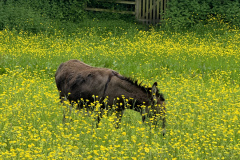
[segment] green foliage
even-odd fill
[[[114,0],[110,1],[106,0],[99,1],[95,0],[48,0],[50,1],[42,0],[6,0],[4,1],[0,1],[0,30],[7,28],[11,30],[14,29],[18,31],[27,31],[33,33],[38,33],[44,31],[48,33],[53,34],[59,30],[63,30],[69,33],[75,32],[77,27],[78,29],[82,21],[87,17],[91,19],[112,20],[121,20],[134,22],[136,18],[132,15],[106,12],[94,12],[90,11],[86,12],[84,9],[86,6],[96,8],[101,8],[119,11],[134,11],[134,5],[115,3]],[[165,20],[162,24],[163,28],[168,29],[180,30],[185,29],[196,30],[199,32],[206,32],[202,28],[209,27],[208,31],[212,31],[217,28],[222,27],[222,25],[236,26],[240,27],[240,4],[239,0],[184,0],[172,0],[168,2],[168,8],[165,14]]]
[[[168,2],[168,8],[165,16],[166,20],[165,22],[167,27],[173,27],[176,29],[184,28],[187,29],[196,25],[200,23],[204,25],[209,23],[208,22],[209,18],[216,17],[216,16],[220,17],[223,21],[232,24],[230,25],[240,26],[240,5],[239,1],[227,0],[183,0],[172,0]]]
[[[74,0],[51,0],[47,1],[43,0],[7,0],[0,2],[0,29],[7,28],[12,29],[29,31],[35,33],[42,31],[48,31],[55,30],[52,28],[56,28],[60,27],[68,22],[71,23],[75,23],[81,21],[85,17],[85,13],[84,9],[85,5],[88,0],[80,0],[82,1]]]
[[[33,9],[34,8],[27,7],[21,3],[21,1],[7,1],[4,3],[5,2],[0,2],[0,10],[1,14],[0,15],[0,29],[6,28],[6,27],[10,29],[23,30],[33,32],[37,32],[40,30],[44,30],[49,21],[38,12]]]

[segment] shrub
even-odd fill
[[[0,2],[0,29],[6,28],[19,30],[23,30],[32,32],[36,32],[43,31],[51,29],[51,25],[57,24],[59,22],[73,22],[73,23],[81,21],[85,15],[84,9],[85,5],[88,0],[51,0],[47,1],[43,0],[8,0]]]
[[[169,25],[170,27],[174,27],[175,29],[184,28],[189,28],[196,25],[197,24],[201,23],[203,24],[207,24],[208,22],[209,17],[212,17],[217,16],[224,20],[224,22],[230,23],[232,25],[240,26],[240,5],[239,1],[234,0],[193,0],[195,1],[189,0],[172,0],[168,2],[168,6],[169,6],[165,16],[166,19],[165,24]]]

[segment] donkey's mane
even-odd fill
[[[142,91],[147,93],[150,94],[151,92],[150,93],[151,88],[147,87],[142,85],[142,82],[139,83],[138,80],[136,80],[130,77],[125,77],[125,80],[131,83],[131,84],[136,86],[142,90]]]
[[[152,88],[151,87],[147,87],[142,85],[142,82],[139,83],[138,80],[136,80],[130,77],[125,77],[125,80],[129,82],[133,85],[137,86],[139,88],[144,92],[148,94],[151,94],[151,90]],[[159,93],[159,90],[157,93],[157,96],[160,96],[161,100],[164,101],[165,101],[164,97],[162,93]]]

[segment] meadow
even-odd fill
[[[201,34],[194,32],[168,32],[152,29],[146,31],[138,29],[134,24],[125,28],[113,25],[109,28],[105,26],[84,26],[76,32],[69,35],[57,30],[52,34],[43,33],[35,34],[24,32],[18,33],[7,29],[0,31],[0,153],[0,159],[144,159],[240,159],[240,153],[240,65],[240,31],[236,29],[221,29]],[[71,114],[72,122],[62,123],[63,113],[67,108],[60,104],[54,77],[55,72],[59,64],[70,59],[78,59],[93,66],[111,68],[128,77],[132,77],[145,85],[150,87],[157,80],[158,87],[165,97],[167,105],[167,133],[163,137],[160,129],[150,129],[149,124],[142,124],[140,114],[131,110],[126,110],[119,129],[115,129],[113,122],[114,117],[104,117],[100,124],[99,128],[94,127],[93,117],[75,111]]]

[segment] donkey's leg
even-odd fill
[[[144,107],[138,108],[140,109],[140,113],[142,117],[142,122],[144,123],[146,119],[146,111],[147,109],[145,105]]]
[[[77,114],[78,116],[81,112],[82,116],[87,116],[85,115],[89,116],[89,108],[87,103],[83,101],[79,100],[77,106],[77,111],[78,109]]]
[[[66,105],[67,102],[67,99],[65,95],[63,98],[60,94],[61,97],[59,98],[62,100],[60,100],[64,107],[65,105],[68,109],[67,103]],[[65,123],[66,119],[66,117],[65,108],[63,111],[63,118],[62,122]]]
[[[69,122],[73,120],[70,117],[73,109],[73,104],[72,103],[67,105],[67,114],[64,113],[64,118],[63,121],[65,124],[66,120],[67,120],[67,122]],[[67,119],[68,119],[68,120]]]
[[[146,117],[144,114],[142,117],[142,121],[144,124]]]
[[[100,108],[100,112],[97,113],[97,119],[96,128],[98,128],[98,124],[99,124],[103,116],[104,110],[103,108]]]
[[[153,124],[155,127],[156,130],[158,124],[158,120],[161,119],[159,116],[158,117],[156,112],[154,112],[153,117]]]
[[[164,115],[163,120],[162,127],[162,131],[163,137],[166,133],[166,127],[165,129],[166,119]]]
[[[67,108],[67,110],[66,112],[64,108],[63,114],[63,118],[62,122],[65,123],[67,118],[65,117],[69,117],[71,114],[73,107],[73,103],[69,104],[68,104],[67,100],[68,101],[66,97],[66,96],[62,97],[61,98],[61,102],[63,105],[64,106],[68,107]],[[67,112],[67,115],[66,113]]]
[[[116,111],[116,116],[115,120],[116,128],[119,128],[120,126],[121,120],[124,113],[124,110],[120,110]]]
[[[166,119],[164,114],[162,115],[157,117],[155,114],[154,118],[154,122],[153,123],[155,127],[156,130],[157,126],[162,119],[162,124],[161,129],[162,127],[162,131],[163,137],[166,133],[166,127],[165,129]]]
[[[143,108],[141,108],[140,113],[142,117],[142,122],[144,123],[146,119],[145,109]]]

